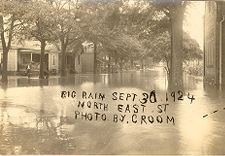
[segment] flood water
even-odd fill
[[[0,154],[225,154],[225,95],[223,91],[219,91],[211,87],[203,87],[202,79],[186,75],[184,77],[184,95],[189,94],[194,95],[195,100],[190,104],[190,100],[185,96],[183,101],[170,101],[166,114],[161,112],[162,116],[168,115],[175,118],[174,123],[167,123],[164,117],[162,123],[157,122],[149,123],[141,122],[140,116],[152,114],[155,117],[153,112],[159,103],[163,103],[164,97],[166,93],[167,83],[164,69],[158,67],[149,70],[97,75],[85,74],[73,76],[66,78],[51,77],[47,80],[40,81],[36,78],[26,79],[28,78],[10,77],[9,84],[7,89],[0,89]],[[111,120],[114,114],[118,114],[117,105],[120,104],[124,105],[137,103],[137,101],[127,100],[111,100],[112,92],[123,93],[134,93],[140,96],[145,92],[149,92],[155,90],[160,97],[157,103],[147,103],[147,108],[153,108],[141,113],[137,113],[137,123],[132,122],[132,113],[127,112],[126,122],[114,122]],[[110,120],[104,121],[100,120],[94,121],[83,120],[79,115],[76,120],[73,112],[77,109],[76,105],[81,98],[81,91],[92,93],[103,93],[106,97],[104,102],[108,104],[108,111],[96,110],[100,113],[105,113],[111,117]],[[76,91],[78,97],[61,99],[61,91]],[[97,112],[93,108],[79,108],[80,113],[82,111]]]

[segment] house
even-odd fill
[[[32,72],[39,72],[40,64],[40,43],[37,41],[24,41],[23,43],[19,44],[13,44],[8,54],[8,69],[9,73],[13,74],[20,73],[24,73],[28,64],[32,63]],[[94,69],[94,44],[91,42],[85,41],[81,46],[77,45],[73,45],[69,47],[66,53],[66,70],[70,73],[93,73]],[[53,45],[48,44],[46,47],[44,65],[49,71],[53,71],[57,73],[60,71],[61,67],[61,54],[59,49],[58,49]],[[3,55],[2,54],[2,49],[0,46],[0,63],[2,64]]]
[[[204,83],[206,84],[210,84],[214,85],[218,87],[222,87],[225,86],[225,2],[221,1],[206,1],[205,4],[204,28]]]
[[[77,73],[81,73],[81,65],[82,67],[81,60],[82,51],[82,46],[78,46],[78,47],[73,45],[69,47],[68,46],[67,51],[65,55],[66,55],[65,61],[66,65],[65,67],[67,72],[71,74]],[[58,66],[59,66],[58,70],[60,71],[62,66],[61,65],[61,53],[59,53],[58,60],[59,58]]]
[[[37,72],[39,71],[40,57],[40,46],[38,42],[36,41],[24,41],[23,43],[19,44],[13,44],[8,54],[8,69],[9,73],[15,74],[19,72],[23,72],[25,71],[28,64],[31,63],[32,63],[32,70],[33,72]],[[47,45],[46,47],[45,58],[45,63],[46,67],[49,71],[53,70],[58,71],[59,68],[58,63],[59,62],[58,57],[59,52],[51,45]],[[0,49],[0,62],[2,65],[3,56],[1,47]]]
[[[94,71],[94,45],[92,42],[86,41],[82,43],[77,42],[79,43],[72,45],[71,45],[67,48],[66,57],[66,68],[67,72],[72,73],[93,73]],[[60,71],[61,63],[61,53],[59,53],[59,69]]]

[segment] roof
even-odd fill
[[[36,50],[36,53],[40,53],[40,49],[41,49],[40,47],[41,45],[39,41],[27,40],[25,41],[24,41],[20,43],[12,43],[11,49],[16,49],[23,50],[24,52],[28,51],[27,52],[33,51],[35,52]],[[45,50],[47,51],[45,52],[55,53],[59,53],[59,52],[56,47],[52,44],[47,44]],[[1,43],[0,45],[0,49],[2,49]]]

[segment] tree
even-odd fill
[[[54,19],[54,22],[56,26],[54,32],[54,33],[57,38],[57,42],[58,40],[60,44],[61,58],[61,76],[66,76],[66,54],[68,47],[72,44],[76,42],[80,42],[81,36],[82,38],[82,33],[80,28],[79,23],[81,17],[78,16],[82,15],[80,13],[79,5],[78,1],[64,0],[66,1],[57,0],[53,0],[52,2],[52,6],[54,10],[54,12],[51,17]]]
[[[162,61],[166,63],[165,71],[166,70],[169,77],[170,73],[170,69],[171,51],[171,40],[170,35],[168,31],[166,31],[160,34],[156,35],[155,35],[150,38],[143,40],[143,43],[147,49],[149,49],[147,54],[145,55],[153,57],[154,61],[158,62]]]
[[[47,43],[48,42],[56,39],[53,33],[53,31],[56,27],[51,15],[53,14],[53,11],[48,1],[44,2],[45,1],[35,1],[29,3],[29,8],[27,8],[27,12],[25,16],[24,15],[22,19],[24,23],[22,27],[21,26],[22,34],[26,36],[26,38],[34,38],[40,42],[41,55],[40,56],[40,69],[39,78],[42,79],[44,78],[44,74],[45,70],[47,64],[45,58],[45,50]]]
[[[196,40],[192,39],[188,33],[187,35],[186,31],[183,36],[183,43],[184,61],[199,60],[203,59],[203,51],[201,50],[199,45]]]
[[[127,16],[120,8],[124,5],[123,1],[118,0],[112,1],[107,1],[101,0],[103,1],[95,1],[94,3],[87,1],[83,4],[83,8],[85,8],[87,14],[84,21],[89,21],[85,25],[83,30],[85,33],[85,38],[94,43],[94,45],[101,45],[105,52],[110,58],[114,58],[116,64],[119,59],[129,58],[131,60],[137,59],[139,55],[142,56],[143,48],[141,43],[138,38],[134,33],[130,33],[126,32],[124,28],[130,24],[123,21],[126,20]],[[95,46],[95,51],[94,49],[95,56],[98,54],[96,50],[98,46]],[[96,60],[95,62],[94,68],[96,66]],[[96,67],[95,69],[96,72]]]
[[[166,63],[166,67],[165,68],[169,77],[171,70],[170,62],[171,60],[171,42],[170,33],[167,31],[163,32],[163,33],[153,36],[147,40],[144,40],[143,43],[145,46],[145,47],[149,49],[149,52],[146,54],[154,58],[155,61],[158,62],[162,61]],[[183,57],[181,61],[183,62],[196,59],[201,59],[202,57],[202,52],[200,48],[198,43],[193,39],[185,32],[184,31],[183,40],[183,48],[181,53]]]
[[[183,81],[182,60],[183,54],[182,56],[183,44],[183,23],[185,8],[187,6],[188,2],[187,1],[183,1],[177,0],[179,1],[170,0],[166,1],[162,0],[155,0],[154,2],[153,0],[153,5],[157,6],[169,19],[171,26],[170,25],[171,31],[170,30],[171,38],[171,55],[170,74],[169,79],[170,83],[168,84],[172,85],[168,88],[173,88],[177,89],[179,88],[183,88]]]
[[[15,28],[20,26],[21,25],[20,18],[24,15],[26,8],[26,1],[14,0],[10,1],[4,0],[2,0],[0,7],[0,27],[1,41],[3,53],[3,58],[2,77],[2,82],[7,83],[8,81],[7,65],[8,63],[8,54],[11,47],[12,41],[14,36],[14,32]]]
[[[171,50],[172,48],[171,54],[170,81],[171,84],[172,82],[172,87],[175,88],[183,88],[183,75],[182,60],[183,54],[182,56],[183,44],[183,25],[184,11],[184,7],[181,1],[176,4],[174,4],[174,6],[170,9],[171,31]]]

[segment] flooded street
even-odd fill
[[[175,119],[173,124],[164,118],[162,123],[157,122],[151,123],[146,120],[147,124],[138,117],[133,118],[132,113],[127,113],[128,118],[127,122],[119,122],[95,120],[90,121],[81,119],[81,117],[75,118],[74,112],[81,96],[82,91],[97,93],[104,93],[106,97],[104,102],[108,104],[107,115],[112,116],[116,112],[118,115],[117,104],[134,104],[138,101],[127,100],[119,101],[114,101],[110,98],[113,92],[122,93],[134,93],[138,96],[145,92],[149,92],[155,90],[159,96],[158,103],[163,103],[163,99],[166,92],[167,84],[165,72],[161,66],[144,71],[138,71],[110,74],[95,75],[86,74],[78,75],[65,78],[51,77],[47,80],[40,81],[32,76],[30,80],[25,77],[10,77],[9,81],[9,85],[7,89],[0,89],[0,154],[225,154],[225,93],[209,87],[203,87],[203,83],[201,78],[197,78],[187,75],[184,76],[185,95],[189,93],[193,95],[195,99],[190,105],[190,99],[185,96],[183,101],[169,102],[168,110],[166,114]],[[77,91],[77,98],[61,98],[61,91]],[[147,116],[156,113],[148,109],[145,113],[138,112]],[[148,108],[153,107],[158,104],[147,103]],[[95,112],[94,107],[87,110]],[[79,108],[80,112],[85,109]],[[101,109],[99,113],[104,113]]]

